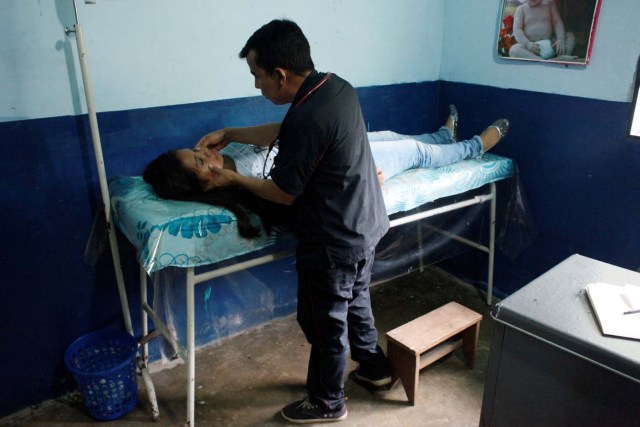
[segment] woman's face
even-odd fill
[[[223,158],[219,151],[214,149],[203,148],[198,151],[194,151],[193,149],[181,149],[176,151],[176,155],[177,157],[185,168],[194,172],[200,181],[204,184],[209,183],[212,178],[211,167],[218,168],[223,168]]]

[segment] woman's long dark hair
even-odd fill
[[[143,173],[144,180],[150,184],[159,197],[166,199],[201,202],[221,207],[230,211],[237,217],[239,233],[244,238],[254,238],[260,235],[259,228],[251,224],[247,211],[252,211],[259,215],[266,231],[270,232],[272,225],[286,223],[289,217],[290,208],[264,200],[244,190],[235,188],[229,189],[219,189],[207,192],[203,191],[199,180],[195,173],[185,168],[177,157],[175,149],[162,154],[147,165]]]

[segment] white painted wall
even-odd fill
[[[198,0],[98,0],[94,6],[77,0],[80,19],[85,35],[97,111],[112,111],[243,97],[257,95],[245,64],[236,56],[246,40],[258,27],[274,18],[287,17],[299,23],[310,40],[313,58],[319,70],[337,72],[358,87],[399,83],[443,80],[625,102],[631,99],[635,66],[640,50],[640,0],[603,0],[591,61],[587,67],[568,67],[497,59],[495,46],[502,0],[333,0],[322,2],[295,0]],[[74,23],[72,0],[0,0],[0,121],[7,121],[81,114],[86,112],[74,36],[66,37],[63,28]]]
[[[245,63],[237,56],[244,43],[255,30],[272,19],[286,17],[299,23],[311,44],[313,58],[319,70],[336,72],[358,87],[410,82],[434,81],[439,79],[444,16],[444,0],[332,0],[321,2],[294,0],[235,0],[229,1],[193,0],[97,0],[96,5],[86,5],[83,0],[77,0],[79,19],[83,28],[97,111],[111,111],[198,102],[258,95]],[[83,114],[86,110],[74,36],[66,37],[63,29],[75,23],[72,0],[0,0],[0,121],[6,121]]]
[[[510,88],[623,102],[632,100],[632,89],[636,63],[640,52],[640,0],[602,0],[600,13],[589,65],[578,67],[499,59],[496,53],[497,36],[503,0],[446,0],[441,79],[449,81],[479,84],[503,88]]]

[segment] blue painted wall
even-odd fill
[[[505,115],[509,117],[512,125],[508,138],[497,146],[494,152],[516,159],[522,183],[538,237],[529,248],[514,261],[499,253],[496,263],[495,285],[499,296],[507,296],[570,255],[578,253],[633,270],[640,267],[640,241],[636,238],[640,232],[640,183],[637,178],[640,170],[640,144],[626,135],[630,106],[629,102],[617,102],[457,83],[441,82],[441,99],[458,103],[461,118],[460,129],[463,134],[482,127],[489,120]],[[451,263],[451,269],[461,273],[469,265],[482,272],[481,260],[471,261],[464,259]],[[467,273],[470,280],[478,280],[478,273]]]
[[[447,103],[456,102],[461,115],[461,134],[474,133],[502,115],[512,119],[511,135],[495,151],[516,159],[539,238],[515,260],[498,255],[496,277],[497,294],[508,295],[575,251],[633,270],[640,265],[638,245],[640,144],[625,137],[632,83],[640,40],[635,24],[640,16],[640,2],[623,0],[603,4],[591,65],[569,69],[541,64],[504,63],[493,56],[499,2],[489,5],[482,0],[333,1],[326,7],[309,10],[297,1],[245,2],[225,7],[229,19],[205,35],[183,29],[196,19],[202,29],[218,12],[212,2],[203,2],[192,9],[178,8],[169,0],[141,0],[132,6],[127,2],[100,2],[95,6],[80,5],[91,62],[108,175],[137,174],[148,159],[167,148],[193,141],[205,132],[226,125],[239,125],[277,119],[284,112],[254,95],[245,66],[236,56],[239,45],[253,30],[273,17],[273,7],[301,23],[311,40],[318,69],[336,71],[358,86],[366,121],[372,130],[390,128],[408,133],[432,130],[444,119]],[[0,193],[0,241],[2,245],[1,323],[0,340],[9,346],[0,356],[0,417],[73,388],[63,366],[62,355],[69,342],[91,330],[122,325],[110,256],[101,256],[93,266],[84,262],[83,253],[100,198],[73,39],[66,39],[61,29],[73,20],[67,1],[1,0],[0,35],[9,42],[0,47]],[[233,325],[222,318],[252,307],[243,303],[241,281],[218,283],[211,289],[217,305],[205,305],[207,287],[198,290],[198,318],[220,326],[211,330],[200,324],[200,344],[291,311],[295,289],[291,277],[274,287],[269,270],[254,275],[272,295],[273,307],[256,313]],[[448,266],[475,281],[482,277],[483,257],[455,259]],[[121,244],[126,282],[135,284],[138,274],[129,245]],[[129,302],[135,308],[140,295],[132,288]]]

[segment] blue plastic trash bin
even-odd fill
[[[78,385],[85,403],[91,416],[98,420],[111,420],[119,418],[130,412],[137,405],[137,385],[136,364],[137,342],[131,335],[124,331],[114,330],[102,330],[85,335],[73,342],[66,351],[64,357],[65,365],[73,375]]]

